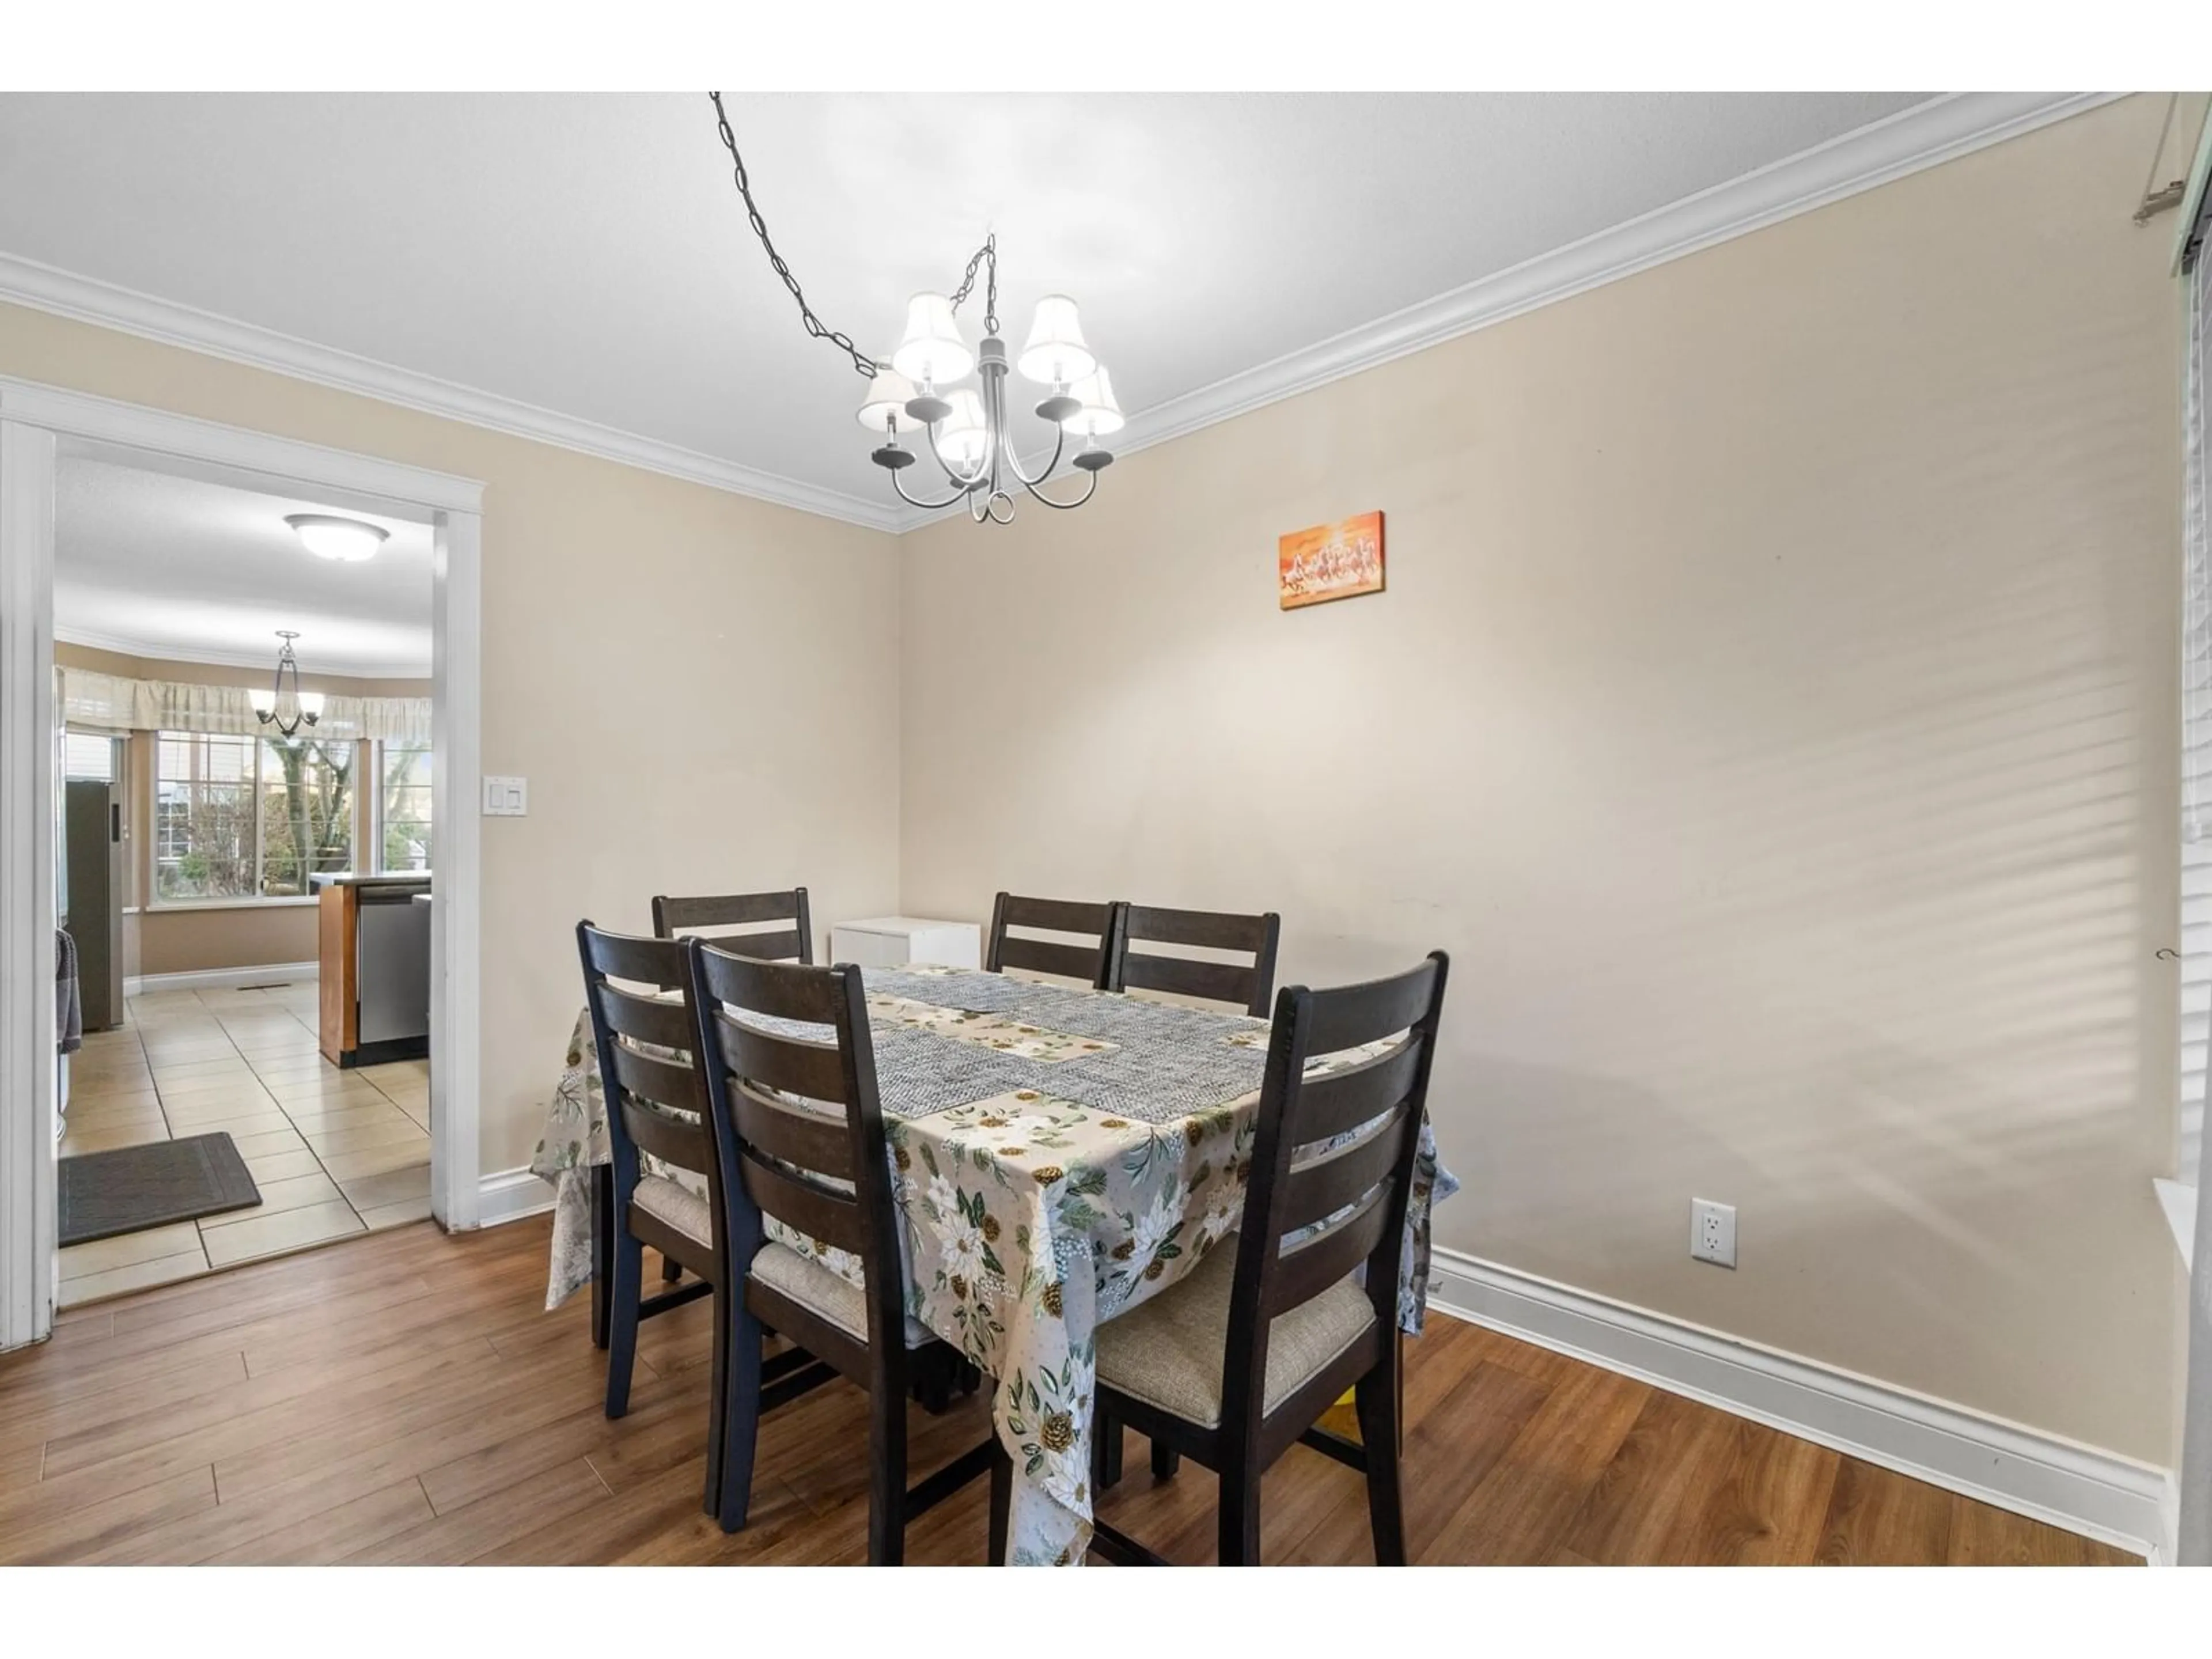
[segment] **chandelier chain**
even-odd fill
[[[979,265],[988,264],[985,326],[987,333],[996,334],[999,331],[999,320],[996,310],[997,277],[995,235],[994,232],[988,234],[986,241],[969,259],[965,269],[963,281],[950,298],[950,309],[956,313],[972,291]]]
[[[809,336],[827,339],[850,356],[856,372],[872,380],[878,372],[879,365],[858,348],[848,334],[828,328],[812,311],[797,279],[772,243],[763,216],[751,194],[748,175],[719,91],[709,93],[715,110],[720,136],[732,161],[734,182],[742,199],[753,231],[766,252],[772,267],[798,303]],[[995,309],[995,262],[994,258],[992,288]],[[972,279],[974,262],[969,269]]]

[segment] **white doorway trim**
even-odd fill
[[[434,894],[433,903],[431,1028],[433,1213],[452,1232],[480,1225],[479,1006],[480,514],[471,509],[439,509],[434,522],[434,564],[433,801]],[[471,485],[471,495],[480,501],[482,486]]]
[[[52,647],[53,434],[7,417],[13,411],[0,403],[0,1349],[40,1340],[51,1331],[56,1163],[52,1124],[56,1074],[54,943]]]
[[[436,902],[433,907],[433,1212],[450,1231],[480,1222],[479,1073],[480,834],[477,796],[480,749],[480,536],[483,485],[476,481],[34,383],[0,376],[0,1350],[41,1340],[51,1333],[55,1292],[54,994],[52,578],[54,471],[63,444],[111,446],[261,489],[305,487],[342,504],[430,523],[434,532],[433,821],[438,827]]]

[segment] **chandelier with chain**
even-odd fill
[[[826,339],[848,355],[869,386],[857,415],[863,428],[884,440],[870,458],[888,472],[897,496],[913,507],[935,511],[964,502],[974,521],[1006,524],[1015,516],[1015,488],[1049,507],[1066,510],[1084,505],[1096,490],[1098,475],[1115,458],[1097,442],[1124,424],[1106,369],[1084,340],[1074,301],[1052,294],[1038,301],[1027,343],[1011,366],[1047,392],[1033,412],[1052,429],[1051,454],[1034,475],[1023,466],[1009,421],[1009,360],[997,313],[998,265],[994,233],[973,254],[955,291],[917,293],[908,302],[905,334],[887,363],[878,362],[818,319],[769,235],[720,94],[709,94],[748,219],[773,268],[796,301],[809,336]],[[919,459],[900,440],[916,432],[945,478],[948,492],[938,500],[920,499],[908,489],[903,473]],[[984,281],[983,335],[972,347],[960,331],[956,313],[974,289],[980,272]],[[1061,461],[1086,477],[1080,493],[1060,500],[1039,487],[1072,476]],[[962,386],[972,369],[978,384]]]

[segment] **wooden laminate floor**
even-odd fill
[[[696,1303],[644,1328],[631,1414],[617,1423],[601,1414],[604,1357],[589,1344],[586,1297],[543,1313],[548,1224],[543,1218],[455,1239],[421,1224],[66,1312],[51,1345],[0,1358],[0,1562],[849,1563],[865,1557],[864,1397],[836,1382],[777,1413],[764,1424],[750,1528],[727,1537],[702,1512],[709,1304]],[[2134,1558],[1477,1328],[1440,1316],[1407,1352],[1409,1547],[1425,1563],[2123,1563]],[[1359,1478],[1318,1455],[1296,1448],[1266,1480],[1262,1521],[1268,1561],[1364,1564],[1371,1559]],[[1170,1559],[1199,1564],[1212,1555],[1214,1481],[1201,1469],[1154,1483],[1140,1437],[1130,1436],[1127,1475],[1102,1512]],[[909,1560],[976,1563],[985,1550],[984,1487],[978,1481],[909,1529]],[[914,1413],[916,1476],[978,1441],[988,1426],[981,1397],[942,1419]]]

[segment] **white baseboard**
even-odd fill
[[[229,988],[316,980],[319,965],[314,961],[302,962],[125,977],[123,987],[126,999],[155,992]]]
[[[2157,1559],[2165,1545],[2166,1472],[2122,1456],[2031,1430],[1805,1358],[1762,1347],[1462,1254],[1438,1249],[1430,1284],[1431,1305],[1444,1312],[1632,1377],[1943,1488]]]
[[[477,1225],[483,1228],[550,1211],[555,1202],[555,1188],[526,1167],[485,1174],[479,1182]]]

